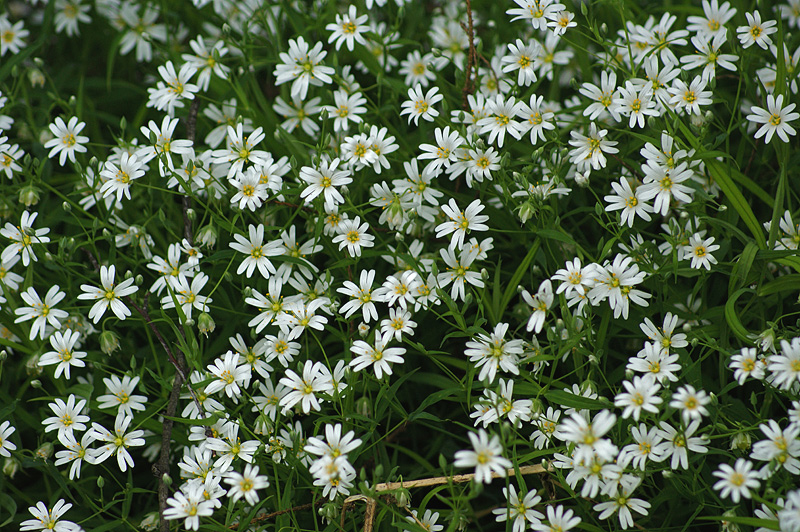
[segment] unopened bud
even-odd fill
[[[746,452],[750,449],[752,442],[751,436],[747,433],[737,433],[732,437],[730,445],[730,450],[738,450],[742,452]]]
[[[202,312],[198,317],[198,331],[206,337],[215,330],[216,325],[214,319],[206,312]]]
[[[401,489],[395,496],[396,501],[396,505],[400,508],[404,508],[408,507],[411,501],[411,497],[409,491],[405,489]]]
[[[52,455],[54,451],[54,444],[51,442],[46,442],[39,447],[35,452],[36,457],[45,460],[49,459]]]
[[[5,476],[12,480],[19,470],[21,466],[19,461],[12,457],[8,457],[5,461],[3,465],[2,471]]]
[[[161,479],[163,483],[167,486],[170,486],[173,482],[171,477],[168,473],[164,473]]]
[[[201,245],[205,247],[211,248],[215,247],[218,235],[217,231],[214,226],[209,224],[202,228],[201,229],[198,234],[198,239]]]
[[[103,331],[100,335],[99,340],[101,351],[107,355],[110,355],[120,347],[119,338],[117,334],[112,331]]]
[[[29,185],[22,188],[19,193],[19,202],[28,207],[38,204],[40,197],[40,189],[32,185]]]
[[[25,367],[26,365],[26,372],[28,376],[35,377],[42,373],[42,368],[39,364],[39,354],[34,354],[26,360]]]
[[[362,322],[358,325],[358,331],[359,335],[363,338],[365,337],[369,334],[370,330],[369,326],[366,323]]]
[[[96,481],[97,487],[101,489],[104,487],[105,481],[103,476],[101,474],[97,479]]]

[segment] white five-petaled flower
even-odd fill
[[[122,472],[126,471],[128,466],[133,467],[135,462],[126,448],[138,446],[143,446],[145,443],[143,430],[138,430],[128,431],[129,426],[134,418],[123,413],[118,413],[115,420],[114,431],[113,433],[97,423],[93,423],[92,427],[92,431],[96,440],[109,443],[97,449],[96,463],[101,463],[111,456],[116,455],[119,468]]]
[[[338,235],[333,238],[332,242],[339,245],[340,250],[347,248],[348,254],[352,257],[360,256],[362,247],[374,247],[374,236],[367,233],[369,226],[368,222],[361,223],[360,217],[356,215],[355,219],[343,220],[339,225],[337,231]]]
[[[331,161],[321,160],[319,168],[307,167],[302,167],[299,176],[301,180],[309,184],[301,193],[301,198],[308,202],[310,202],[322,193],[325,207],[331,209],[344,202],[344,198],[336,188],[352,183],[351,172],[347,169],[339,169],[340,158],[337,158]]]
[[[90,421],[89,416],[80,414],[87,402],[84,398],[76,402],[76,395],[70,394],[67,398],[66,402],[60,398],[56,398],[54,403],[48,405],[55,415],[55,416],[44,419],[42,423],[45,427],[45,432],[49,432],[53,430],[58,430],[59,439],[65,434],[75,431],[82,431],[86,429],[85,423]]]
[[[703,268],[710,270],[712,264],[717,264],[717,259],[711,253],[719,249],[719,245],[712,243],[716,240],[712,236],[704,240],[698,232],[690,237],[689,244],[684,247],[684,257],[691,260],[691,267],[698,269]]]
[[[145,403],[148,397],[140,395],[132,395],[136,386],[140,380],[139,376],[131,377],[124,374],[121,380],[115,374],[108,378],[102,378],[109,393],[105,395],[98,396],[99,408],[118,408],[118,413],[123,413],[128,416],[133,416],[133,410],[142,411],[146,410]]]
[[[775,134],[784,142],[789,142],[789,136],[795,136],[796,130],[788,123],[799,118],[800,114],[796,112],[791,112],[796,108],[796,103],[790,103],[785,106],[783,104],[784,98],[783,94],[776,96],[772,94],[767,94],[767,109],[755,106],[751,107],[751,113],[746,117],[748,121],[757,124],[763,124],[754,135],[756,139],[765,136],[765,142],[769,143]]]
[[[19,227],[13,225],[8,221],[0,231],[1,235],[14,241],[4,248],[0,256],[0,260],[4,263],[11,261],[18,253],[21,253],[23,266],[28,266],[31,260],[36,262],[37,258],[33,250],[32,245],[46,243],[50,242],[50,238],[46,236],[50,230],[49,228],[33,229],[32,225],[39,213],[33,212],[23,211]]]
[[[721,479],[714,484],[714,489],[719,490],[721,497],[730,497],[734,503],[739,503],[741,498],[751,498],[750,489],[756,489],[760,486],[759,475],[759,471],[752,471],[753,463],[743,458],[738,458],[733,467],[727,464],[720,464],[719,469],[712,474]]]
[[[483,222],[489,221],[489,216],[479,214],[485,207],[478,198],[470,203],[465,210],[461,210],[454,199],[450,199],[449,203],[440,207],[450,221],[442,223],[436,227],[436,237],[439,238],[452,233],[450,247],[459,249],[463,248],[465,236],[471,231],[485,231],[490,228]]]
[[[57,117],[54,123],[49,126],[54,138],[48,141],[44,145],[45,148],[52,148],[47,157],[52,158],[59,153],[59,165],[64,166],[67,158],[74,163],[76,162],[75,153],[82,153],[87,151],[86,147],[83,145],[89,141],[88,137],[79,134],[87,124],[80,122],[77,117],[72,117],[66,125],[62,117]]]
[[[47,292],[43,301],[33,287],[29,287],[26,291],[19,294],[28,306],[15,309],[17,316],[14,323],[18,323],[29,320],[34,319],[29,338],[33,340],[37,335],[44,340],[46,324],[49,324],[57,329],[61,326],[61,320],[68,317],[68,312],[53,307],[65,298],[66,294],[60,290],[58,285],[53,285]]]
[[[354,42],[364,45],[367,43],[362,34],[369,29],[366,23],[368,20],[368,15],[358,16],[356,6],[350,5],[347,15],[336,14],[335,23],[330,23],[326,25],[325,29],[332,32],[328,40],[329,43],[335,43],[336,50],[340,50],[342,43],[346,44],[348,50],[353,51],[354,47]]]
[[[753,13],[746,13],[747,25],[737,27],[737,31],[738,37],[744,49],[756,44],[763,49],[767,50],[772,43],[772,41],[769,35],[778,32],[777,22],[773,20],[762,22],[760,12],[755,10]]]
[[[199,530],[199,517],[213,515],[215,508],[214,501],[206,499],[204,495],[204,483],[199,482],[190,484],[181,491],[175,492],[174,497],[167,498],[167,504],[170,506],[164,510],[164,518],[169,520],[180,519],[185,519],[185,527],[189,530]]]
[[[289,53],[279,53],[282,64],[277,65],[274,74],[276,78],[276,86],[290,81],[292,82],[291,93],[292,98],[297,98],[305,101],[309,85],[321,86],[325,83],[331,83],[334,69],[320,64],[328,52],[322,50],[322,43],[316,43],[313,48],[309,49],[309,45],[301,35],[297,40],[289,39]]]
[[[265,488],[269,486],[268,476],[264,475],[259,475],[259,467],[249,464],[247,464],[243,473],[239,473],[235,471],[231,471],[226,474],[224,481],[230,485],[227,495],[235,502],[244,497],[248,504],[255,505],[259,500],[257,490]]]
[[[132,313],[120,299],[138,291],[138,287],[133,285],[134,279],[130,278],[115,286],[115,265],[108,267],[102,266],[100,271],[101,283],[101,288],[86,284],[81,285],[82,294],[78,295],[78,299],[85,300],[97,300],[90,310],[88,316],[94,323],[98,323],[109,307],[119,320],[125,320]]]
[[[203,393],[210,394],[223,390],[234,402],[238,402],[238,398],[241,394],[240,384],[244,385],[249,382],[251,375],[251,366],[245,363],[240,364],[240,358],[238,354],[228,351],[224,356],[215,360],[214,364],[208,365],[208,371],[218,378],[208,384]]]
[[[57,330],[50,338],[50,342],[54,350],[43,354],[39,360],[38,366],[58,364],[55,370],[54,377],[58,379],[63,371],[66,378],[70,380],[70,366],[85,367],[85,363],[82,359],[86,357],[86,352],[73,350],[75,345],[80,336],[80,332],[67,329],[63,334]]]
[[[423,94],[421,84],[418,83],[414,88],[408,88],[408,95],[409,99],[403,102],[401,106],[402,110],[400,116],[408,114],[408,122],[414,121],[417,126],[419,118],[431,122],[439,115],[439,112],[432,106],[443,99],[443,95],[438,94],[438,87],[435,86],[428,90],[427,93]]]
[[[358,355],[352,359],[349,365],[354,371],[358,372],[368,367],[372,366],[378,379],[382,377],[384,373],[388,375],[392,374],[391,363],[404,363],[403,355],[407,352],[405,348],[400,347],[386,348],[394,335],[391,331],[382,334],[379,330],[375,330],[375,338],[374,347],[363,340],[357,340],[351,348],[351,352]]]
[[[82,532],[82,528],[71,521],[61,520],[61,518],[73,505],[67,502],[63,499],[59,499],[52,509],[48,509],[44,502],[37,502],[36,506],[29,507],[28,511],[36,518],[24,521],[20,525],[20,531],[26,531],[45,530],[55,532]]]
[[[252,224],[248,226],[249,239],[241,235],[237,234],[233,235],[236,242],[230,244],[231,248],[247,255],[237,270],[237,275],[246,272],[246,277],[250,278],[255,268],[257,267],[262,276],[267,279],[277,271],[268,257],[281,255],[283,252],[280,242],[270,242],[264,245],[264,227],[261,223],[257,226]]]
[[[506,476],[507,469],[512,468],[512,462],[502,456],[503,448],[497,435],[492,435],[490,440],[489,434],[481,428],[477,434],[472,432],[468,433],[473,450],[461,450],[456,452],[454,466],[461,467],[475,468],[474,480],[479,483],[491,484],[493,474],[502,477]]]

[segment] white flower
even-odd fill
[[[769,35],[778,32],[777,23],[773,20],[762,22],[759,10],[752,13],[746,13],[747,25],[737,27],[737,31],[738,37],[744,49],[756,44],[766,51],[773,42]]]
[[[624,463],[630,462],[634,467],[644,471],[648,459],[658,462],[662,460],[658,445],[664,440],[659,434],[659,430],[656,426],[648,428],[643,422],[637,426],[631,427],[631,432],[634,442],[624,447],[617,462]]]
[[[532,296],[527,290],[523,290],[521,294],[526,304],[530,306],[532,312],[526,326],[527,331],[532,331],[536,334],[540,333],[543,327],[545,318],[548,311],[552,305],[554,300],[554,295],[552,289],[552,284],[550,280],[546,278],[540,285],[536,294]]]
[[[289,39],[289,53],[279,53],[282,64],[277,65],[274,74],[276,78],[276,86],[287,82],[292,81],[291,94],[292,98],[305,100],[309,85],[321,86],[325,83],[331,83],[334,68],[323,66],[320,63],[327,54],[322,48],[322,43],[316,43],[314,47],[309,50],[309,45],[301,35],[297,40]]]
[[[633,128],[635,124],[642,129],[645,125],[646,116],[659,116],[660,113],[656,110],[651,86],[647,85],[637,88],[631,81],[626,81],[624,88],[619,88],[619,97],[615,98],[613,103],[617,105],[617,111],[623,116],[629,116],[629,128]]]
[[[176,491],[173,497],[168,498],[166,501],[169,507],[164,510],[164,518],[170,520],[185,518],[184,526],[189,530],[199,530],[199,517],[213,515],[215,507],[214,502],[210,500],[206,500],[204,494],[204,483],[193,483],[184,488],[183,491]]]
[[[621,222],[632,228],[635,219],[637,215],[646,221],[650,221],[651,217],[649,213],[653,213],[653,208],[644,198],[644,193],[645,189],[641,186],[637,186],[635,190],[632,190],[629,180],[622,177],[618,183],[612,181],[611,185],[614,190],[615,194],[605,196],[604,200],[610,204],[606,206],[606,211],[610,212],[621,209]]]
[[[449,167],[451,163],[456,161],[456,151],[465,142],[458,131],[451,131],[448,125],[444,129],[436,128],[434,132],[436,140],[436,145],[426,144],[422,144],[418,147],[424,152],[418,157],[420,160],[427,159],[432,159],[426,166],[426,170],[428,169],[434,173],[444,166],[445,168]]]
[[[708,411],[705,406],[711,402],[711,398],[707,393],[702,390],[697,391],[692,385],[686,385],[679,388],[673,395],[670,403],[670,407],[680,410],[683,418],[686,423],[692,420],[698,420],[708,415]]]
[[[796,130],[788,123],[799,118],[800,114],[792,111],[796,108],[796,103],[790,103],[783,107],[784,96],[782,94],[777,96],[768,93],[767,98],[767,110],[757,106],[750,107],[751,113],[747,116],[747,120],[756,124],[763,124],[758,130],[755,135],[756,140],[766,135],[765,142],[768,144],[776,133],[783,142],[789,142],[789,136],[795,136]]]
[[[224,481],[231,486],[228,490],[227,495],[235,502],[244,497],[247,503],[254,506],[259,500],[257,490],[269,487],[268,477],[265,475],[259,475],[259,467],[248,464],[242,474],[232,471],[226,474]]]
[[[340,250],[347,248],[348,254],[352,257],[360,256],[362,247],[374,247],[374,237],[367,233],[369,226],[367,222],[361,223],[360,217],[356,215],[355,219],[345,220],[340,223],[337,230],[338,234],[332,240],[334,244],[338,243]]]
[[[361,270],[359,281],[360,286],[350,281],[345,281],[344,286],[337,289],[337,292],[341,293],[350,297],[350,300],[339,308],[339,312],[348,320],[360,307],[362,311],[364,322],[368,323],[372,320],[377,320],[378,316],[377,309],[374,302],[383,300],[379,297],[376,299],[373,294],[372,288],[375,276],[375,270]]]
[[[480,134],[489,133],[488,143],[493,143],[497,138],[497,144],[501,149],[503,146],[506,132],[519,141],[526,128],[514,119],[521,113],[524,103],[522,102],[517,102],[513,96],[506,100],[499,94],[487,101],[487,110],[489,115],[477,121],[476,125],[479,129]]]
[[[662,387],[651,380],[636,376],[632,382],[626,381],[622,383],[626,390],[626,392],[618,394],[615,398],[615,406],[625,408],[621,417],[626,418],[632,416],[634,420],[638,421],[642,411],[647,411],[656,414],[659,412],[658,405],[662,403],[662,399],[656,395]]]
[[[53,307],[66,297],[65,293],[61,292],[58,285],[54,285],[48,290],[43,302],[34,288],[30,287],[24,292],[19,294],[28,306],[15,309],[15,313],[18,317],[14,321],[18,323],[29,320],[34,319],[29,338],[32,341],[37,335],[44,340],[45,334],[45,327],[48,324],[57,329],[61,327],[61,320],[67,318],[69,314],[65,311]]]
[[[743,458],[738,458],[733,467],[727,464],[720,464],[719,469],[712,474],[721,479],[714,484],[714,489],[719,490],[721,497],[730,497],[734,503],[739,503],[741,498],[751,498],[750,489],[757,489],[760,485],[758,478],[758,472],[752,471],[753,463]]]
[[[493,474],[502,477],[506,477],[506,470],[512,467],[512,463],[502,456],[503,448],[497,435],[492,435],[491,440],[485,430],[481,429],[477,434],[471,432],[467,434],[474,450],[461,450],[456,452],[454,466],[459,467],[475,468],[474,478],[475,482],[487,484],[491,483]]]
[[[282,251],[280,242],[270,242],[264,245],[264,226],[261,224],[257,225],[250,224],[248,227],[249,239],[239,234],[234,234],[233,236],[236,242],[230,244],[231,248],[247,255],[237,270],[237,275],[246,272],[246,277],[250,278],[256,266],[264,279],[269,279],[271,274],[276,273],[276,269],[268,257],[281,255]]]
[[[534,507],[542,501],[541,497],[537,495],[536,489],[530,490],[521,501],[513,484],[508,488],[503,487],[503,492],[507,500],[507,508],[497,508],[492,511],[498,522],[513,521],[512,532],[523,532],[528,528],[540,524],[545,515],[535,510]]]
[[[768,369],[773,379],[773,384],[777,387],[787,390],[800,381],[800,337],[791,340],[791,343],[786,340],[781,340],[781,355],[773,355],[768,358]]]
[[[672,95],[669,104],[677,110],[686,110],[688,113],[700,116],[701,111],[700,106],[711,105],[713,92],[705,90],[707,82],[700,76],[696,76],[688,86],[680,79],[673,80],[673,86],[668,89],[669,93]]]
[[[540,45],[534,41],[530,41],[526,43],[519,39],[517,39],[515,44],[508,44],[509,54],[502,57],[503,68],[502,72],[511,72],[518,70],[518,76],[517,85],[526,87],[537,80],[534,61],[539,54]]]
[[[112,455],[116,455],[119,468],[122,472],[126,471],[128,466],[133,467],[135,462],[127,450],[128,447],[139,446],[143,446],[145,443],[143,430],[135,430],[128,432],[128,428],[134,417],[119,412],[115,420],[114,431],[113,433],[97,423],[93,423],[91,432],[96,440],[101,441],[110,442],[105,445],[97,449],[97,455],[94,462],[100,464]]]
[[[78,135],[84,128],[86,124],[79,121],[77,117],[72,117],[66,125],[62,117],[57,117],[54,123],[48,127],[55,137],[44,144],[44,148],[52,148],[47,157],[52,158],[59,153],[59,165],[64,166],[68,157],[72,163],[76,163],[75,154],[87,152],[87,148],[83,145],[89,141],[89,137]],[[5,40],[5,34],[1,40]]]
[[[664,441],[658,444],[654,449],[655,454],[660,456],[659,461],[664,461],[671,457],[670,467],[674,470],[680,466],[683,469],[688,469],[688,451],[699,453],[707,453],[706,444],[702,438],[698,437],[692,437],[700,425],[700,420],[695,419],[682,431],[674,429],[669,423],[664,421],[660,422],[660,427],[658,434]]]
[[[432,64],[434,58],[432,54],[428,53],[422,56],[418,50],[412,50],[409,54],[400,64],[399,74],[406,76],[404,82],[406,86],[414,86],[419,85],[424,88],[428,87],[431,81],[436,80],[436,75],[428,65]]]
[[[32,226],[38,214],[35,212],[23,211],[19,227],[13,225],[8,221],[0,231],[1,235],[14,241],[4,248],[0,256],[0,260],[4,263],[11,261],[17,254],[21,252],[23,266],[29,266],[31,259],[35,262],[38,260],[32,248],[32,244],[41,244],[50,242],[50,238],[46,236],[50,230],[49,228],[43,228],[34,230]]]
[[[112,196],[116,193],[117,202],[121,202],[123,196],[131,200],[130,189],[132,181],[140,178],[145,175],[145,164],[138,160],[137,156],[123,153],[117,164],[109,160],[104,163],[99,177],[104,181],[99,191],[104,198]]]
[[[44,503],[40,501],[34,506],[28,508],[28,511],[36,518],[24,521],[20,525],[20,530],[24,531],[39,530],[57,532],[82,532],[82,528],[71,521],[61,520],[61,518],[73,505],[67,502],[63,499],[59,499],[52,509],[48,509]]]
[[[49,339],[54,351],[50,351],[42,355],[38,363],[39,366],[58,364],[55,370],[54,377],[58,379],[63,371],[66,378],[70,380],[70,366],[85,367],[85,363],[82,359],[86,357],[86,352],[80,351],[74,351],[74,347],[80,336],[79,332],[67,329],[63,335],[60,331],[56,331]]]
[[[0,424],[0,456],[9,458],[11,455],[10,451],[16,450],[17,446],[8,439],[16,431],[15,427],[11,426],[10,422],[7,420]]]
[[[566,509],[560,505],[554,506],[548,505],[546,510],[547,514],[547,524],[543,523],[531,525],[534,531],[541,532],[567,532],[581,523],[581,519],[575,515],[571,509]]]
[[[208,276],[203,273],[198,273],[192,280],[190,285],[186,278],[179,278],[170,284],[172,291],[161,300],[162,309],[174,308],[176,303],[181,306],[181,310],[187,319],[192,319],[193,308],[203,312],[208,312],[208,306],[213,300],[207,296],[203,296],[199,294],[209,280]]]
[[[55,465],[58,466],[71,462],[69,474],[70,481],[76,478],[80,478],[81,467],[84,460],[90,464],[94,464],[97,451],[89,446],[95,441],[94,436],[90,430],[83,435],[79,443],[75,437],[74,433],[70,432],[62,434],[59,438],[60,443],[66,448],[55,453],[56,458]]]
[[[302,377],[292,370],[287,370],[284,377],[280,379],[280,383],[292,390],[280,399],[280,407],[291,408],[300,402],[302,411],[307,414],[312,408],[316,411],[320,411],[320,402],[315,393],[327,393],[331,391],[331,387],[320,362],[314,362],[307,360],[303,367]]]
[[[631,485],[620,484],[610,496],[613,497],[611,501],[596,504],[593,510],[600,512],[599,519],[607,519],[617,512],[621,527],[626,529],[634,525],[632,510],[642,515],[648,515],[647,509],[651,507],[650,503],[641,499],[631,497],[632,492],[642,480],[638,479]]]
[[[237,403],[241,392],[239,385],[248,382],[251,377],[251,367],[247,364],[240,364],[239,355],[229,350],[223,357],[215,359],[214,364],[207,366],[208,371],[217,377],[217,379],[208,384],[203,393],[209,394],[224,390],[227,396]]]
[[[133,410],[142,411],[146,410],[145,402],[147,401],[147,397],[142,395],[133,395],[134,390],[140,380],[139,376],[131,377],[127,375],[123,375],[121,380],[115,374],[108,378],[103,378],[108,394],[98,396],[99,408],[118,408],[118,414],[122,413],[128,416],[133,416]]]
[[[56,416],[44,419],[42,423],[45,427],[45,432],[49,432],[57,429],[59,438],[66,434],[75,431],[82,431],[86,429],[86,425],[84,423],[90,420],[89,416],[83,415],[81,413],[87,401],[82,399],[76,403],[76,395],[70,394],[67,398],[66,404],[61,398],[56,398],[54,403],[48,405]]]
[[[484,283],[479,272],[472,269],[472,264],[478,257],[480,250],[466,245],[459,253],[458,258],[456,258],[456,250],[452,247],[444,248],[440,250],[440,254],[446,265],[446,271],[437,275],[436,281],[440,288],[444,288],[453,283],[450,293],[450,297],[456,301],[465,299],[465,286],[467,283],[478,287],[483,287]]]
[[[149,96],[146,106],[155,108],[157,110],[166,112],[168,116],[174,116],[175,109],[184,107],[183,99],[192,100],[200,89],[197,85],[189,82],[197,71],[197,66],[192,62],[185,62],[177,73],[172,61],[167,61],[165,65],[159,66],[158,71],[162,79],[157,82],[156,87],[147,89]]]
[[[765,360],[758,358],[757,349],[753,348],[743,347],[739,353],[732,355],[729,364],[729,368],[734,370],[734,377],[742,386],[748,377],[760,380],[764,379],[767,364]]]
[[[452,233],[450,247],[459,249],[463,248],[465,236],[471,231],[485,231],[490,228],[483,222],[489,221],[489,216],[478,214],[485,208],[479,198],[470,203],[465,210],[461,210],[454,199],[450,199],[449,204],[440,207],[450,221],[442,223],[435,228],[436,232],[436,239]]]
[[[337,90],[334,93],[335,106],[323,106],[323,109],[327,110],[329,115],[334,118],[334,132],[344,131],[348,131],[349,127],[349,122],[359,123],[363,122],[361,115],[367,111],[365,105],[368,101],[358,92],[351,94],[343,90]]]
[[[444,98],[438,91],[438,87],[434,86],[423,95],[422,91],[422,87],[419,83],[413,88],[408,89],[408,95],[409,99],[403,102],[401,106],[402,109],[400,115],[409,114],[408,119],[409,125],[413,119],[416,126],[420,117],[427,121],[432,122],[434,118],[438,116],[439,112],[432,107]]]
[[[691,259],[691,267],[697,269],[704,268],[710,271],[712,264],[718,264],[717,260],[711,253],[719,249],[719,245],[713,243],[715,240],[713,236],[703,240],[699,233],[696,233],[690,237],[689,244],[683,247],[684,251],[684,258]]]
[[[575,463],[589,462],[595,457],[607,461],[613,459],[617,453],[616,446],[603,437],[616,423],[616,416],[608,410],[601,410],[590,422],[578,412],[573,413],[559,425],[554,435],[563,441],[575,443],[576,447],[572,455]]]
[[[335,48],[338,51],[343,43],[347,46],[348,50],[353,51],[354,47],[354,42],[364,45],[367,43],[362,34],[369,29],[365,24],[368,20],[368,15],[357,16],[356,5],[350,5],[347,14],[343,15],[337,14],[335,23],[331,23],[326,25],[325,29],[332,32],[328,40],[329,43],[335,43]]]
[[[569,132],[572,138],[568,143],[574,147],[570,152],[570,162],[576,164],[579,172],[582,172],[590,168],[597,170],[606,167],[607,161],[604,153],[616,154],[619,150],[615,146],[618,142],[606,140],[605,137],[608,131],[607,129],[598,130],[596,123],[592,122],[590,128],[589,135],[585,136],[574,131]]]
[[[378,379],[381,379],[384,373],[388,375],[392,374],[391,364],[404,362],[403,355],[407,352],[405,348],[399,347],[387,348],[388,343],[391,341],[393,335],[391,332],[380,334],[382,333],[376,329],[374,347],[362,340],[356,340],[351,348],[351,352],[359,356],[352,359],[349,365],[357,372],[366,368],[372,366]]]
[[[88,316],[94,323],[98,323],[109,307],[119,320],[125,320],[132,313],[120,299],[136,292],[139,288],[133,285],[134,279],[130,278],[115,286],[115,265],[109,267],[101,266],[100,275],[102,288],[85,284],[80,286],[84,293],[77,296],[80,300],[98,300],[91,308]]]
[[[523,352],[523,341],[518,339],[506,341],[504,337],[510,325],[506,323],[498,323],[491,335],[479,334],[477,340],[472,340],[466,343],[465,355],[469,357],[471,362],[475,363],[475,367],[481,369],[478,379],[482,381],[488,379],[489,383],[493,382],[498,369],[517,375],[519,371],[518,367],[520,356]]]
[[[243,170],[246,161],[258,166],[266,166],[270,159],[268,152],[254,149],[266,136],[261,127],[257,128],[248,135],[244,134],[243,123],[238,123],[235,129],[231,126],[227,127],[227,148],[213,151],[213,162],[218,164],[225,165],[229,164],[227,175],[229,179],[235,176],[238,172]]]

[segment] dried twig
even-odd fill
[[[450,483],[463,483],[471,481],[475,477],[475,473],[436,477],[407,481],[376,484],[373,490],[378,493],[402,489],[428,487]],[[364,528],[364,532],[372,532],[377,508],[377,499],[365,495],[359,494],[348,497],[344,502],[341,519],[341,523],[343,528],[345,513],[348,507],[358,502],[362,501],[366,503],[366,508]],[[540,474],[553,470],[549,465],[546,469],[541,464],[519,467],[520,475]],[[506,476],[516,476],[516,470],[510,469],[503,474],[492,473],[491,478],[502,478]],[[394,499],[390,494],[378,495],[382,498],[392,500]]]
[[[326,499],[321,499],[313,503],[309,503],[285,509],[257,516],[247,524],[250,525],[270,519],[286,514],[315,508],[326,503]],[[240,522],[229,526],[228,528],[234,530],[239,528]]]

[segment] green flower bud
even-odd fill
[[[215,247],[218,235],[217,231],[213,225],[209,224],[202,228],[201,229],[198,234],[198,239],[201,245],[205,247],[211,248]]]
[[[19,202],[28,207],[38,204],[40,198],[40,194],[41,190],[39,188],[32,185],[29,185],[22,188],[19,193]]]
[[[107,355],[110,355],[117,350],[120,346],[119,340],[119,336],[112,331],[103,331],[100,335],[99,340],[101,351]]]
[[[212,317],[208,313],[204,312],[198,316],[198,331],[206,337],[215,330],[216,324]]]
[[[54,451],[54,444],[51,442],[46,442],[39,447],[35,452],[36,457],[45,460],[49,459],[52,455]]]
[[[3,474],[12,480],[19,470],[21,466],[19,461],[12,457],[10,457],[5,460],[2,470]]]

